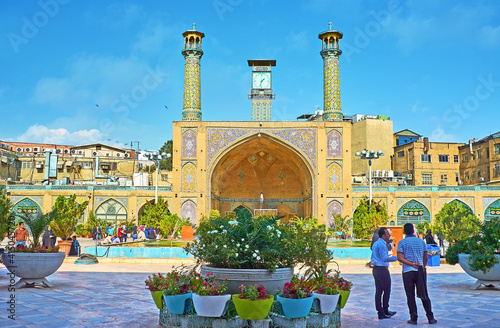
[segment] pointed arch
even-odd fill
[[[333,215],[337,214],[342,215],[343,211],[343,207],[341,203],[338,201],[334,200],[330,202],[327,207],[328,216],[327,221],[327,225],[330,226],[333,222]]]
[[[417,224],[426,221],[430,223],[432,222],[432,218],[429,210],[425,205],[414,199],[412,199],[402,204],[397,213],[397,221],[398,225],[402,225],[406,223],[410,223]]]
[[[181,217],[189,219],[192,224],[196,224],[197,222],[197,218],[196,213],[197,207],[195,203],[191,200],[187,200],[182,204],[181,209]]]
[[[113,198],[109,198],[98,206],[95,211],[95,214],[98,219],[105,220],[115,225],[122,221],[127,221],[127,209],[122,203],[117,200]]]
[[[187,130],[182,136],[182,157],[187,158],[192,158],[196,157],[197,147],[196,134],[191,130]]]
[[[192,162],[188,162],[182,166],[182,191],[189,191],[193,192],[196,191],[197,182],[196,167]]]
[[[327,156],[330,157],[338,158],[342,157],[342,137],[340,133],[336,130],[332,130],[329,134],[328,132],[327,141]]]
[[[485,221],[489,221],[494,218],[499,218],[500,220],[500,198],[491,203],[489,205],[485,210],[484,215],[484,219]]]
[[[252,216],[253,216],[253,212],[252,211],[249,207],[242,204],[233,209],[233,212],[236,213],[236,210],[242,210],[246,213],[248,213]]]

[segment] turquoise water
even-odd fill
[[[120,247],[113,246],[109,247],[109,252],[107,246],[100,246],[96,247],[86,247],[85,253],[99,256],[125,258],[161,258],[190,259],[194,257],[190,254],[187,254],[182,247],[128,247],[124,246]],[[368,248],[328,248],[334,253],[334,259],[370,259],[371,255],[371,250]]]

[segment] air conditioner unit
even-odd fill
[[[63,169],[63,164],[57,164],[57,169]]]
[[[125,158],[129,158],[127,157],[131,156],[127,153],[125,153],[124,156]]]
[[[68,154],[69,152],[68,148],[67,150],[66,148],[64,151],[65,154]]]
[[[43,154],[45,153],[38,153],[37,156],[40,157],[46,156]]]
[[[111,155],[108,153],[106,153],[106,157],[109,157]]]
[[[18,147],[17,150],[17,152],[23,152],[24,149],[20,147]]]
[[[406,176],[408,180],[412,180],[413,176],[412,178],[412,174],[407,174]]]
[[[376,170],[372,171],[372,177],[380,177],[380,172],[379,170]]]
[[[36,163],[35,167],[38,169],[44,168],[43,167],[43,163]]]
[[[40,147],[34,147],[33,150],[35,152],[39,152],[40,151]]]
[[[57,154],[61,153],[61,149],[57,149],[56,152]]]
[[[79,156],[80,155],[83,155],[84,153],[84,152],[80,150],[81,151],[78,151]]]
[[[94,151],[93,154],[93,156],[97,156],[98,154],[98,153]]]
[[[31,148],[28,147],[26,148],[25,149],[26,152],[31,152]]]
[[[71,154],[75,154],[76,152],[73,148],[71,151]]]
[[[119,157],[121,156],[120,153],[117,153],[116,156]]]

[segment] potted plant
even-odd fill
[[[186,307],[186,301],[192,298],[192,292],[189,290],[191,286],[190,283],[190,278],[175,271],[174,271],[167,274],[165,278],[165,282],[163,286],[163,296],[166,305],[169,312],[176,314],[184,314]]]
[[[19,288],[28,285],[32,286],[38,284],[48,287],[53,287],[45,277],[51,275],[60,267],[64,260],[66,254],[59,252],[59,247],[49,247],[41,246],[39,241],[42,234],[47,226],[54,218],[56,213],[50,212],[45,214],[39,213],[34,214],[22,213],[21,218],[31,233],[31,245],[27,247],[26,246],[10,247],[7,248],[8,252],[2,254],[2,259],[4,264],[10,272],[21,278],[14,287]]]
[[[310,292],[309,288],[302,286],[301,281],[295,281],[296,282],[285,283],[282,290],[278,290],[277,300],[280,304],[281,311],[284,316],[289,319],[307,317],[311,309],[314,299],[311,292]]]
[[[268,315],[274,300],[274,296],[266,294],[268,293],[264,286],[255,284],[247,287],[242,284],[239,288],[240,294],[236,294],[232,296],[232,299],[239,317],[246,320],[258,320],[265,319]]]
[[[313,293],[314,298],[319,299],[319,309],[322,314],[327,314],[332,313],[336,309],[339,299],[340,294],[339,291],[339,287],[336,283],[335,277],[331,275],[325,275],[321,282],[317,283],[316,289]]]
[[[231,294],[223,294],[226,290],[226,280],[221,282],[211,273],[209,273],[203,278],[199,276],[191,281],[193,294],[193,304],[196,312],[199,316],[212,317],[219,317],[223,315],[225,311],[227,301],[231,299]]]
[[[65,196],[59,195],[55,201],[52,210],[57,214],[54,220],[50,224],[55,236],[60,238],[63,240],[58,243],[61,248],[68,256],[71,248],[71,241],[70,239],[74,232],[78,220],[83,214],[89,202],[85,201],[79,205],[76,201],[76,195],[73,195],[67,198]]]
[[[204,218],[196,229],[196,240],[185,247],[185,251],[195,257],[198,265],[201,265],[201,274],[212,273],[220,279],[228,277],[228,293],[237,294],[239,286],[260,283],[268,290],[276,290],[292,279],[294,267],[296,264],[305,262],[311,243],[317,242],[313,237],[313,230],[303,230],[295,223],[280,223],[280,219],[267,216],[254,217],[247,211],[236,211],[236,216]]]
[[[492,220],[479,224],[479,232],[472,233],[468,237],[458,241],[448,248],[446,255],[447,262],[452,265],[459,263],[465,272],[478,280],[473,286],[474,290],[482,284],[500,285],[500,221],[497,217]]]
[[[160,273],[156,274],[153,274],[153,276],[148,276],[148,279],[145,280],[146,287],[151,293],[153,299],[158,309],[163,309],[163,305],[162,300],[163,291],[166,285],[166,278]]]
[[[339,276],[338,270],[334,276],[335,282],[339,291],[340,296],[339,301],[339,307],[342,309],[345,305],[350,295],[350,292],[353,285],[353,283]]]

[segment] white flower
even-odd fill
[[[222,246],[225,248],[227,248],[227,246],[225,245]]]
[[[257,257],[257,254],[255,253],[254,252],[252,256],[254,257]]]
[[[215,245],[215,248],[218,248],[218,245]]]
[[[238,243],[235,245],[238,247],[240,247],[240,244]]]
[[[225,227],[223,226],[222,224],[220,227],[221,229]]]
[[[244,241],[244,238],[242,238],[241,241]]]
[[[246,245],[245,248],[248,249],[249,247],[249,245]]]
[[[259,253],[259,250],[255,250],[255,253]]]
[[[259,256],[257,256],[256,259],[259,260],[262,258]]]
[[[272,230],[272,227],[268,225],[267,228],[268,230]]]
[[[237,253],[235,255],[237,258],[239,254]]]
[[[221,232],[226,233],[227,233],[227,230],[225,229]]]

